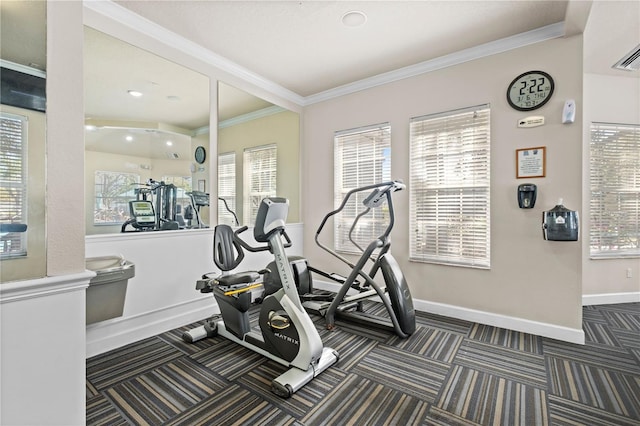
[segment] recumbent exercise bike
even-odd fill
[[[212,278],[207,275],[197,282],[196,288],[202,292],[212,292],[221,310],[221,320],[209,319],[201,326],[184,333],[182,337],[186,342],[194,342],[203,338],[219,335],[290,368],[272,381],[271,390],[277,395],[287,398],[329,367],[338,361],[338,353],[332,349],[324,346],[316,327],[302,305],[294,281],[293,274],[284,249],[283,236],[289,244],[290,240],[285,231],[285,223],[288,210],[288,199],[273,197],[262,200],[258,210],[254,231],[254,240],[267,245],[256,247],[251,246],[238,236],[248,227],[241,228],[234,232],[228,225],[217,225],[214,231],[214,262],[223,271],[223,275]],[[239,265],[244,256],[243,248],[253,252],[269,250],[273,254],[277,274],[282,285],[278,290],[264,298],[260,307],[259,321],[260,333],[252,331],[248,311],[251,305],[251,289],[261,285],[256,283],[261,273],[253,271],[234,273],[228,273]]]

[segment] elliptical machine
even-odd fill
[[[390,235],[395,219],[392,197],[393,192],[405,189],[405,185],[397,180],[355,188],[347,193],[339,207],[325,216],[316,232],[315,239],[318,246],[350,267],[351,271],[347,278],[334,273],[328,273],[299,261],[295,267],[296,276],[304,278],[300,280],[299,290],[304,307],[310,312],[324,316],[327,329],[334,329],[336,317],[395,332],[400,338],[406,338],[414,332],[416,327],[415,314],[411,293],[402,271],[390,251]],[[320,242],[319,237],[329,218],[341,212],[352,197],[366,191],[372,191],[363,201],[364,209],[356,215],[349,231],[349,239],[362,254],[355,264]],[[365,249],[353,240],[353,232],[357,227],[358,221],[373,209],[381,208],[386,203],[388,207],[388,223],[382,234],[369,243]],[[341,286],[336,295],[312,294],[313,285],[305,268],[314,273],[334,281]],[[389,320],[363,312],[362,302],[378,296],[388,312]],[[277,275],[267,273],[264,280],[265,294],[269,294],[279,285]],[[378,271],[382,271],[382,276],[385,286],[381,287],[375,280]],[[358,294],[346,295],[350,289],[356,290]],[[368,273],[364,270],[368,262],[372,263]]]
[[[257,286],[256,282],[260,274],[253,271],[222,275],[212,279],[206,275],[197,282],[196,288],[202,292],[213,292],[221,311],[222,320],[210,319],[201,326],[184,333],[182,337],[186,342],[194,342],[203,338],[219,335],[290,368],[272,381],[271,390],[277,395],[287,398],[329,367],[338,361],[338,353],[332,349],[324,346],[314,324],[302,305],[295,286],[292,272],[286,257],[282,236],[291,243],[285,231],[285,223],[288,210],[288,199],[273,197],[262,200],[258,210],[254,232],[254,239],[266,246],[252,247],[238,236],[246,230],[246,226],[234,232],[228,225],[217,225],[214,232],[214,262],[222,271],[227,272],[237,267],[244,257],[242,248],[255,252],[269,250],[274,256],[279,277],[282,284],[281,288],[264,298],[260,308],[259,321],[260,333],[251,330],[248,310],[251,303],[251,289]]]
[[[208,193],[194,190],[186,193],[190,200],[190,205],[185,207],[185,218],[187,221],[186,227],[191,229],[194,228],[209,228],[203,221],[200,214],[200,209],[203,207],[208,207],[210,204],[210,197]],[[195,217],[195,225],[193,220]]]

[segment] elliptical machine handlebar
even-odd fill
[[[391,181],[369,185],[353,189],[346,194],[343,200],[338,208],[328,213],[323,219],[316,233],[316,238],[321,232],[324,226],[330,217],[342,211],[352,195],[356,193],[372,189],[375,190],[362,202],[368,207],[377,207],[382,203],[383,197],[390,193],[402,190],[406,188],[406,185],[400,180]],[[368,205],[370,204],[376,204],[374,205]]]
[[[255,247],[250,245],[243,239],[239,235],[247,230],[248,226],[244,226],[237,229],[234,233],[234,239],[245,249],[250,252],[258,252],[271,250],[270,249],[269,245],[259,246]],[[291,247],[292,243],[286,231],[282,230],[281,235],[283,235],[286,241],[284,245],[285,248]]]
[[[227,200],[221,197],[218,197],[218,200],[223,202],[225,209],[233,216],[235,223],[236,227],[237,226],[239,225],[239,221],[237,216],[235,212],[230,208],[227,202]]]
[[[353,194],[369,190],[373,190],[362,203],[366,206],[366,210],[357,216],[350,230],[349,235],[352,242],[351,235],[359,219],[372,208],[380,207],[386,199],[389,205],[389,223],[383,234],[378,238],[381,240],[387,238],[395,222],[395,218],[392,200],[391,193],[405,189],[406,185],[400,180],[394,180],[375,184],[368,185],[353,189],[347,193],[338,208],[328,213],[323,219],[315,235],[315,241],[318,246],[333,256],[350,266],[354,268],[354,264],[319,241],[319,236],[329,218],[341,212],[344,208]],[[356,245],[362,252],[364,250],[356,244]]]

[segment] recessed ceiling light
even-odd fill
[[[168,146],[172,146],[173,144],[173,142],[171,141],[167,141],[166,144]]]
[[[128,134],[125,138],[125,139],[127,142],[131,142],[133,140],[133,136],[129,135]]]
[[[85,125],[85,130],[89,131],[93,131],[97,130],[97,127],[95,125],[91,125],[87,124],[89,125]]]
[[[349,11],[342,16],[341,20],[344,25],[348,27],[358,27],[363,25],[367,22],[367,17],[365,13],[361,11]]]
[[[128,90],[128,92],[131,96],[136,97],[141,97],[143,95],[142,92],[134,90]]]

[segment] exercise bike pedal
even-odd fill
[[[214,318],[209,320],[205,321],[204,325],[195,328],[183,333],[181,337],[185,342],[189,343],[193,343],[197,341],[201,340],[205,338],[214,337],[218,335],[217,322]]]
[[[211,293],[213,290],[213,284],[214,280],[209,278],[205,279],[200,279],[196,281],[196,290],[198,290],[202,293]]]

